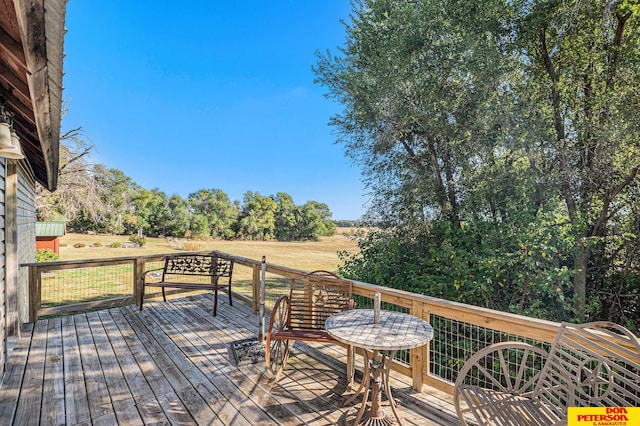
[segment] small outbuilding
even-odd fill
[[[60,255],[60,238],[66,234],[66,227],[64,222],[36,222],[36,250],[49,249]]]

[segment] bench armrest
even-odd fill
[[[153,269],[145,271],[142,275],[142,280],[144,283],[146,279],[148,274],[155,272],[162,271],[164,271],[164,268],[155,268],[157,269]]]

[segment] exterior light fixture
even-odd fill
[[[0,103],[0,157],[3,157],[11,159],[24,159],[25,157],[21,150],[19,138],[13,127],[13,114],[8,109],[5,104]]]

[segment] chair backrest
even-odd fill
[[[543,401],[553,409],[560,418],[566,416],[567,407],[607,406],[611,407],[628,406],[640,406],[640,340],[624,327],[610,322],[594,322],[585,324],[562,323],[550,350],[549,355],[532,396]]]
[[[300,278],[291,279],[289,328],[296,329],[324,329],[325,320],[333,314],[350,308],[352,303],[352,282],[327,271],[313,271]]]

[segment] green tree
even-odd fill
[[[219,189],[213,189],[205,190],[203,189],[188,195],[187,202],[192,212],[196,215],[205,217],[209,228],[208,232],[204,234],[216,238],[233,238],[232,224],[236,221],[238,213],[237,209],[231,202],[227,194]]]
[[[167,196],[156,187],[150,191],[143,188],[138,188],[135,192],[132,198],[132,206],[134,211],[136,231],[144,233],[148,235],[164,235],[166,228],[171,216]]]
[[[244,196],[238,223],[238,237],[250,240],[272,240],[275,236],[275,216],[277,208],[277,204],[272,197],[265,197],[256,192],[247,191]]]
[[[331,122],[337,129],[339,141],[345,144],[345,153],[362,165],[366,184],[373,190],[372,215],[378,223],[392,225],[425,221],[437,214],[458,225],[461,219],[461,191],[458,181],[463,170],[473,165],[468,163],[469,147],[462,142],[473,143],[473,154],[480,156],[493,152],[491,142],[500,136],[499,115],[491,114],[493,102],[501,94],[502,52],[496,44],[479,47],[489,37],[487,33],[493,29],[500,30],[500,21],[489,13],[496,2],[451,2],[359,1],[353,14],[353,23],[347,27],[347,42],[340,55],[321,54],[315,69],[318,81],[329,89],[328,96],[344,105],[343,112],[331,118]],[[474,19],[483,20],[482,25],[469,25]]]
[[[206,216],[199,214],[191,214],[190,232],[190,236],[198,238],[207,237],[210,235],[210,228],[208,220]]]
[[[190,212],[186,201],[177,194],[173,194],[168,201],[168,207],[170,214],[165,227],[167,234],[177,237],[185,237],[189,235],[192,212]]]
[[[384,229],[363,243],[363,254],[346,259],[345,268],[355,273],[375,273],[377,280],[393,280],[392,269],[413,287],[426,278],[429,289],[501,309],[563,318],[587,318],[586,289],[606,288],[611,295],[612,277],[623,274],[628,285],[616,287],[616,294],[627,297],[640,284],[638,251],[626,249],[630,235],[637,235],[637,211],[632,202],[637,199],[640,133],[636,107],[639,103],[639,10],[637,2],[508,2],[363,0],[356,2],[345,44],[338,55],[318,55],[316,78],[344,108],[331,121],[347,154],[363,166],[365,181],[374,195],[368,218]],[[602,310],[603,293],[588,303],[593,315]],[[373,263],[386,256],[391,259],[383,267]],[[543,305],[550,299],[556,303],[549,313]],[[409,248],[423,256],[412,256]]]
[[[277,208],[275,218],[275,239],[282,241],[291,241],[297,238],[296,206],[292,198],[289,194],[283,192],[279,192],[274,199],[277,205]]]
[[[317,240],[322,236],[334,236],[336,231],[336,226],[331,219],[332,215],[328,205],[315,201],[309,201],[302,206],[299,210],[298,216],[299,226],[299,238]]]
[[[575,306],[580,318],[586,318],[587,287],[598,288],[615,267],[615,257],[607,256],[608,246],[617,226],[612,218],[626,219],[617,214],[624,209],[625,194],[637,181],[640,168],[640,121],[637,114],[640,94],[637,89],[640,83],[640,7],[633,1],[601,2],[593,0],[573,3],[557,1],[535,3],[521,12],[516,46],[523,54],[521,59],[526,74],[520,92],[529,105],[541,112],[543,127],[535,132],[547,155],[547,168],[542,170],[550,179],[549,190],[562,195],[569,218],[574,228],[575,247],[574,268],[577,272],[574,278]]]

